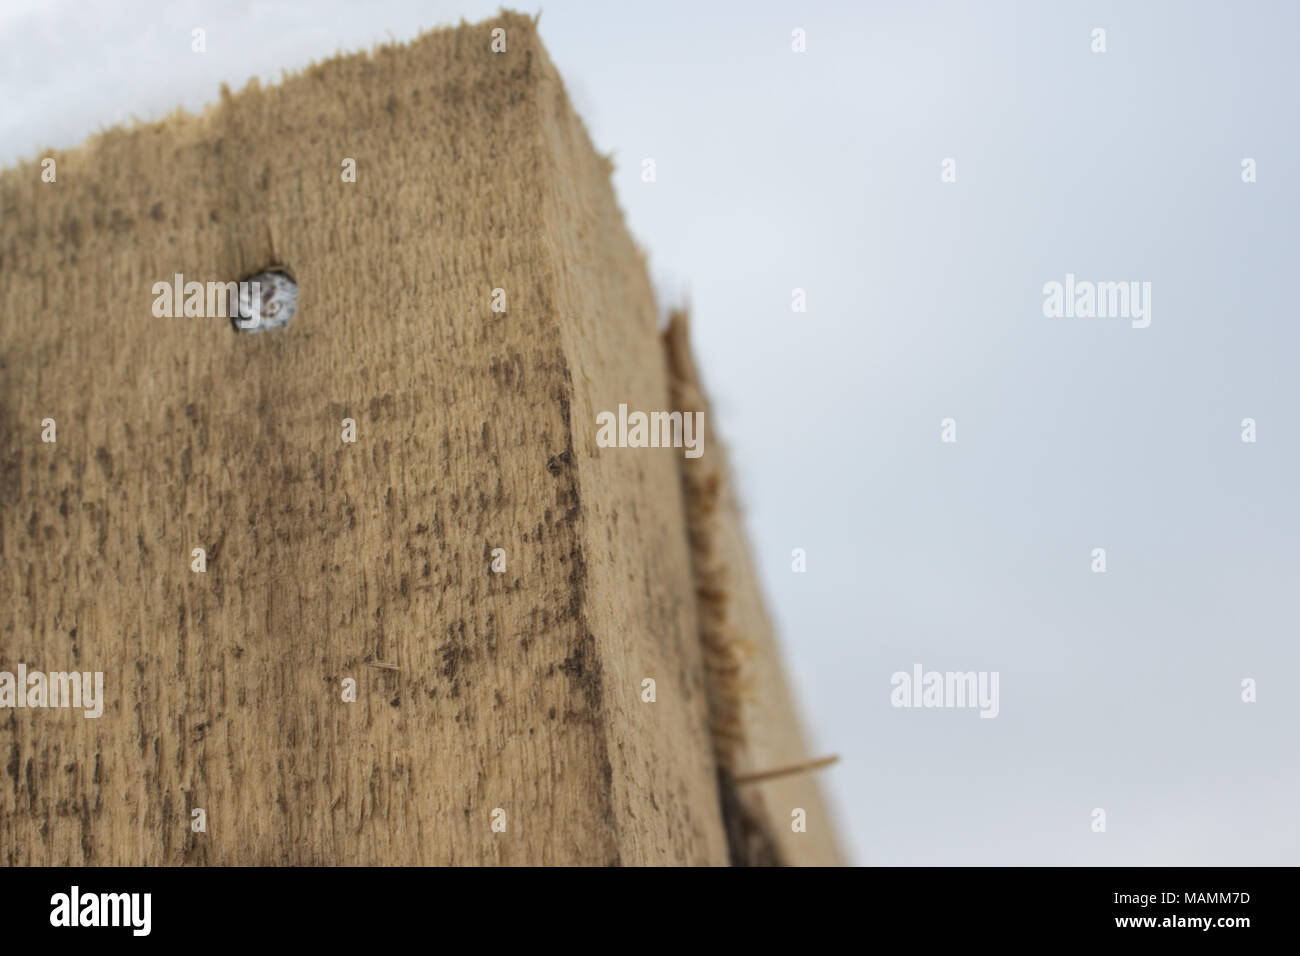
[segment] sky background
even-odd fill
[[[812,752],[842,755],[823,776],[851,860],[863,864],[1300,864],[1300,653],[1298,649],[1300,405],[1296,300],[1300,5],[1284,2],[978,3],[546,2],[539,29],[598,148],[615,156],[614,182],[631,231],[646,251],[663,307],[689,299],[696,350],[738,478],[761,574],[812,738]],[[220,82],[270,81],[329,55],[496,13],[498,3],[316,0],[311,3],[0,0],[0,165],[77,144],[99,128],[217,101]],[[1000,672],[1000,714],[892,708],[890,675],[919,663],[928,670]],[[1152,282],[1150,328],[1134,329],[1127,320],[1044,318],[1042,286],[1070,272],[1085,280]],[[191,29],[207,29],[207,54],[191,52]],[[1242,679],[1258,681],[1258,703],[1241,702]],[[1107,549],[1107,573],[1091,573],[1094,547]],[[1258,182],[1242,183],[1242,158],[1256,159]],[[952,417],[958,441],[940,443],[940,420]],[[1258,422],[1258,442],[1240,441],[1244,417]],[[807,549],[807,573],[791,572],[794,547]],[[1105,28],[1107,53],[1090,52],[1093,28]],[[956,183],[940,182],[943,158],[956,159]],[[793,288],[807,290],[807,313],[791,311]],[[656,160],[657,182],[640,182],[644,157]],[[1095,807],[1106,809],[1106,833],[1090,830]],[[806,30],[807,52],[791,51],[793,29]]]

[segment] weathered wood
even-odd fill
[[[0,709],[0,860],[9,864],[723,864],[728,862],[679,449],[598,449],[593,419],[605,408],[671,408],[669,375],[644,264],[621,221],[605,160],[594,152],[528,17],[512,15],[317,65],[273,88],[250,87],[202,114],[103,134],[56,158],[57,181],[44,183],[36,161],[0,174],[0,670],[103,671],[106,706],[97,720],[66,709]],[[248,336],[220,318],[155,318],[155,281],[233,281],[276,263],[299,281],[300,308],[289,328]],[[809,780],[797,792],[761,785],[786,862],[834,861],[828,820],[792,836],[785,802],[820,808]],[[737,598],[766,627],[749,569]],[[779,670],[770,672],[780,691],[758,709],[788,707]],[[804,757],[793,738],[769,749],[782,759]],[[207,571],[191,571],[192,548],[206,548]],[[490,50],[495,27],[506,29],[507,52]],[[42,442],[43,419],[56,420],[57,442]],[[641,701],[645,677],[657,681],[657,701]],[[356,703],[341,699],[344,678],[357,681]],[[192,832],[193,809],[206,811],[207,832]],[[506,312],[492,312],[493,289],[505,290]],[[355,420],[356,443],[342,441],[343,419]],[[505,549],[506,572],[492,571],[494,548]],[[356,182],[342,180],[344,159],[356,159]]]

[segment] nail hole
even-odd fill
[[[261,271],[241,281],[239,285],[239,299],[236,316],[232,316],[232,325],[238,332],[259,332],[287,326],[295,314],[298,300],[298,287],[296,282],[285,270],[276,268]]]

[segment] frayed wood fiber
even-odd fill
[[[695,592],[709,693],[711,730],[732,863],[756,865],[840,862],[832,830],[820,827],[798,835],[791,830],[790,812],[801,807],[815,820],[828,820],[816,778],[806,774],[738,789],[735,778],[745,772],[762,771],[798,760],[808,754],[796,709],[790,696],[774,634],[766,615],[724,449],[690,348],[688,317],[684,311],[675,311],[663,336],[674,408],[703,411],[715,423],[710,453],[698,459],[681,461]]]

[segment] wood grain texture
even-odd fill
[[[315,66],[271,89],[253,85],[203,113],[106,133],[56,157],[58,182],[45,184],[34,161],[0,175],[0,669],[104,671],[106,710],[97,720],[66,710],[0,709],[0,862],[22,864],[727,864],[678,450],[596,448],[594,414],[605,408],[669,408],[670,384],[643,260],[626,232],[609,183],[609,162],[595,153],[527,16],[502,17]],[[300,285],[299,312],[288,329],[241,336],[222,318],[154,318],[152,285],[180,273],[197,282],[236,280],[273,263],[288,267]],[[507,53],[490,52],[492,28],[507,30]],[[207,573],[189,569],[194,547],[207,548]],[[57,443],[41,442],[41,419],[57,420]],[[640,701],[642,678],[657,680],[658,701]],[[357,679],[358,702],[340,700],[344,677]],[[507,572],[491,572],[491,549],[506,550]],[[208,832],[190,831],[194,807],[206,810]],[[341,441],[342,419],[356,420],[356,444]],[[341,182],[341,162],[356,159],[357,182]],[[495,288],[506,290],[507,312],[490,310]],[[506,832],[491,830],[493,809],[506,811]]]

